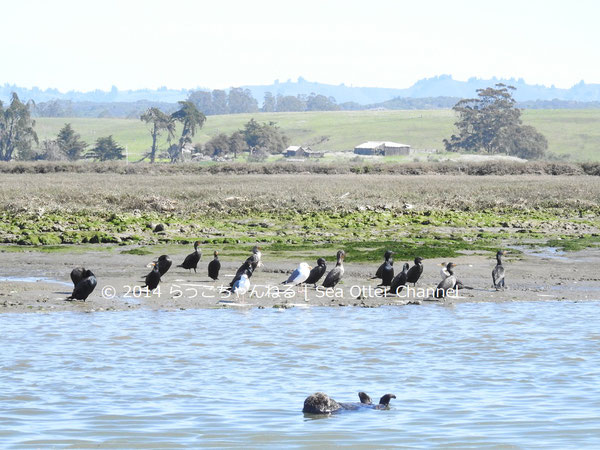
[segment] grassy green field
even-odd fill
[[[195,142],[203,143],[219,133],[230,133],[241,128],[251,118],[264,122],[275,121],[290,138],[290,145],[309,144],[315,149],[339,151],[352,149],[358,144],[368,140],[388,140],[410,144],[414,149],[443,149],[443,139],[449,137],[454,131],[455,116],[451,110],[426,110],[422,111],[387,111],[267,113],[209,116],[204,128],[196,135]],[[600,161],[600,109],[586,110],[526,110],[523,114],[523,123],[535,126],[548,140],[550,153],[557,155],[567,155],[571,161]],[[36,128],[40,139],[55,137],[58,131],[68,121],[87,143],[92,143],[99,137],[112,134],[119,143],[126,146],[131,160],[137,159],[149,148],[151,141],[146,125],[138,120],[126,119],[50,118],[38,118]],[[162,148],[166,147],[163,140]]]

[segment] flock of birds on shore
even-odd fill
[[[415,287],[423,272],[423,259],[417,256],[412,267],[407,263],[404,264],[401,273],[394,274],[392,251],[387,250],[384,255],[384,262],[380,265],[372,279],[381,279],[379,287],[397,295],[411,282]],[[242,296],[250,290],[250,279],[257,268],[261,266],[262,253],[256,245],[251,254],[237,270],[226,291]],[[318,258],[317,265],[313,268],[305,262],[301,263],[282,284],[299,287],[312,285],[315,289],[327,270],[326,259]],[[80,300],[85,301],[94,290],[97,284],[96,278],[92,271],[78,266],[70,274],[74,286],[73,293],[65,300]],[[461,283],[454,273],[455,263],[441,263],[442,268],[440,272],[442,279],[434,292],[434,297],[440,299],[446,298],[451,290],[474,289]],[[172,266],[172,259],[167,255],[163,255],[151,263],[152,269],[145,277],[145,285],[141,287],[152,291],[157,288],[162,278]],[[344,250],[339,250],[335,267],[327,273],[322,284],[323,288],[334,288],[344,276],[344,261],[346,254]],[[493,287],[497,290],[505,289],[505,271],[501,259],[507,252],[500,249],[496,255],[497,263],[492,272]],[[200,241],[195,241],[194,252],[186,256],[183,262],[176,266],[196,272],[203,253],[199,249]],[[208,263],[208,275],[214,281],[218,280],[221,265],[218,251],[214,251],[214,258]]]

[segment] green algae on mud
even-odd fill
[[[596,219],[588,214],[573,215],[562,211],[540,210],[524,211],[520,210],[448,211],[433,210],[409,211],[372,208],[353,211],[313,211],[305,214],[292,211],[277,212],[254,211],[250,214],[236,215],[203,215],[181,216],[175,214],[143,213],[60,213],[38,214],[2,213],[3,222],[0,226],[0,239],[2,243],[57,252],[62,246],[95,248],[94,244],[143,245],[122,251],[136,254],[154,254],[157,246],[189,245],[197,239],[205,246],[240,255],[257,243],[274,256],[284,257],[288,255],[310,259],[317,256],[315,250],[334,254],[338,248],[345,248],[348,261],[362,262],[378,260],[386,249],[394,251],[397,260],[408,260],[417,255],[427,259],[455,257],[466,251],[493,251],[510,243],[534,241],[544,245],[576,250],[599,245]],[[163,225],[157,233],[157,224]]]

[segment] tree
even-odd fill
[[[277,95],[277,104],[276,108],[277,112],[306,111],[306,103],[300,96],[296,97],[292,96],[287,96]]]
[[[61,148],[57,140],[52,140],[48,139],[41,142],[40,148],[40,152],[36,155],[35,159],[40,159],[50,161],[58,161],[67,159],[65,152]]]
[[[179,140],[178,150],[176,154],[170,150],[169,152],[172,163],[183,159],[183,149],[185,145],[192,142],[192,138],[195,134],[197,129],[202,127],[206,120],[206,116],[196,108],[196,106],[191,101],[179,101],[180,109],[172,114],[171,118],[182,123],[183,127],[181,136]]]
[[[206,115],[210,115],[214,114],[213,112],[212,97],[211,93],[207,91],[192,91],[189,96],[187,100],[193,102],[200,111],[201,111]]]
[[[125,157],[123,153],[125,149],[116,143],[111,134],[110,136],[98,138],[94,147],[86,154],[86,158],[92,158],[100,161],[117,160],[124,159]]]
[[[17,94],[13,93],[9,107],[5,109],[2,102],[0,100],[0,160],[9,161],[20,152],[26,153],[31,150],[32,142],[39,143],[36,132],[34,131],[35,121],[31,119],[29,107],[29,103],[25,104],[20,101]]]
[[[248,149],[247,143],[244,138],[244,134],[240,131],[236,131],[230,136],[229,140],[230,148],[230,152],[233,152],[235,158],[237,158],[238,154]]]
[[[275,112],[276,110],[277,103],[275,98],[271,92],[266,92],[264,96],[264,100],[262,110],[264,112]]]
[[[445,139],[444,143],[447,151],[456,151],[485,152],[490,154],[501,153],[512,154],[516,156],[529,155],[529,157],[542,157],[547,147],[546,139],[532,127],[523,127],[520,117],[521,113],[520,109],[516,108],[512,93],[516,88],[499,83],[493,88],[477,89],[478,99],[462,99],[452,109],[459,114],[459,119],[455,124],[459,131],[459,135],[452,135],[449,140]],[[530,151],[526,148],[534,143],[536,147]]]
[[[209,156],[214,157],[222,156],[230,153],[230,139],[225,133],[221,133],[211,139],[205,144],[204,149],[204,153]]]
[[[234,114],[239,113],[258,112],[258,105],[256,99],[254,99],[249,89],[232,88],[229,93],[228,99],[229,109],[229,113]]]
[[[287,136],[281,132],[274,122],[260,124],[252,118],[245,126],[242,134],[246,143],[248,148],[252,150],[261,150],[268,153],[280,153],[286,148],[288,140]]]
[[[227,93],[222,90],[212,90],[212,107],[213,109],[212,114],[219,115],[223,114],[227,114],[229,111],[227,100]]]
[[[335,98],[313,93],[311,93],[308,98],[306,104],[306,109],[309,111],[331,111],[340,109],[336,102]]]
[[[155,162],[156,154],[158,149],[157,142],[163,131],[167,131],[167,140],[169,144],[174,136],[175,130],[175,123],[173,118],[167,114],[164,113],[159,109],[155,107],[151,107],[143,114],[139,117],[142,121],[150,125],[150,132],[152,139],[152,145],[150,151],[145,157],[150,157],[151,164]]]
[[[83,152],[87,146],[87,143],[81,140],[81,136],[74,131],[70,123],[66,123],[62,129],[59,132],[57,136],[56,143],[61,152],[70,160],[73,161],[80,159],[82,156]]]
[[[510,143],[507,147],[507,153],[511,155],[526,159],[538,159],[544,157],[548,144],[547,139],[532,126],[526,125],[518,127],[510,133],[506,138],[506,141]]]

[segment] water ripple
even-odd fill
[[[295,447],[340,445],[430,447],[600,447],[600,367],[598,303],[534,302],[502,304],[461,304],[449,309],[430,304],[417,308],[316,308],[279,311],[263,310],[134,311],[87,314],[59,313],[48,315],[0,315],[0,439],[5,447],[60,447],[67,448],[124,447],[167,448],[209,446],[248,446]],[[341,401],[356,401],[359,389],[368,392],[375,400],[388,391],[398,396],[388,411],[367,410],[314,420],[301,414],[303,398],[318,389]]]

